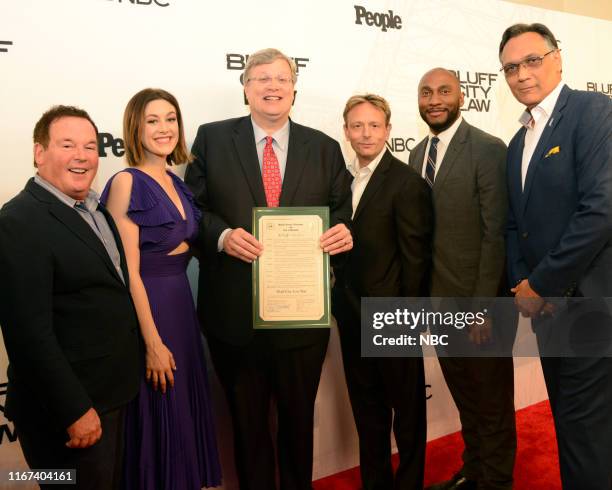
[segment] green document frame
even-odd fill
[[[320,235],[329,228],[329,207],[283,207],[265,208],[253,208],[253,234],[264,246],[263,254],[253,262],[252,294],[253,298],[253,328],[258,329],[329,328],[331,319],[330,310],[330,285],[329,254],[323,252],[319,244]]]

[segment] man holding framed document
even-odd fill
[[[329,254],[324,254],[320,244],[320,239],[329,222],[329,209],[325,207],[294,207],[290,208],[257,208],[253,209],[254,221],[253,226],[254,234],[266,251],[253,265],[253,306],[254,328],[287,328],[328,327],[330,323]]]
[[[329,211],[329,229],[322,223],[317,241],[321,258],[328,259],[320,250],[336,257],[352,248],[353,241],[347,225],[351,215],[350,187],[351,179],[337,142],[319,131],[296,124],[288,118],[295,94],[296,70],[294,62],[278,50],[266,49],[249,56],[244,75],[244,91],[250,107],[250,116],[205,124],[200,127],[192,148],[195,159],[188,169],[185,178],[203,211],[200,238],[200,266],[198,311],[209,345],[214,366],[226,394],[233,421],[235,462],[241,489],[276,489],[275,457],[269,424],[270,401],[275,398],[278,415],[277,448],[281,489],[311,489],[312,472],[314,403],[329,336],[329,328],[301,328],[312,322],[301,319],[290,328],[253,329],[253,261],[259,257],[269,259],[285,268],[284,272],[272,276],[273,285],[283,285],[288,274],[286,257],[267,255],[269,251],[284,250],[269,243],[266,247],[254,235],[253,208],[279,209],[279,214],[265,215],[264,221],[289,215],[293,224],[304,222],[287,212],[300,207],[326,207]],[[269,305],[269,313],[291,307],[281,286]],[[312,248],[298,256],[313,258]],[[296,259],[293,267],[304,267],[304,262]],[[298,232],[290,227],[284,231],[293,234]],[[282,238],[276,230],[276,243]]]

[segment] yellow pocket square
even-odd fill
[[[556,154],[560,152],[560,148],[559,146],[555,146],[548,151],[544,158],[547,158],[552,155]]]

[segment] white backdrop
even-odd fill
[[[179,98],[190,144],[200,123],[246,114],[239,78],[245,55],[266,46],[280,48],[300,64],[297,99],[291,116],[298,122],[320,129],[340,141],[348,162],[352,157],[349,145],[343,139],[341,113],[347,97],[367,90],[387,97],[393,110],[390,147],[400,159],[407,161],[409,149],[427,133],[417,109],[416,88],[421,74],[437,65],[457,71],[467,96],[464,115],[469,122],[508,141],[516,129],[521,108],[512,97],[499,70],[497,50],[501,32],[515,22],[544,22],[561,41],[565,80],[571,87],[611,92],[612,71],[608,51],[612,23],[493,0],[448,1],[416,0],[293,1],[289,0],[215,2],[191,0],[0,0],[0,149],[0,204],[16,194],[33,173],[31,132],[38,117],[51,105],[60,103],[78,105],[89,111],[103,134],[103,154],[95,187],[100,190],[109,177],[123,166],[121,147],[121,120],[124,106],[133,94],[146,86],[163,87]],[[357,465],[356,436],[347,400],[337,337],[334,329],[317,401],[315,428],[315,479]],[[428,391],[429,440],[459,429],[458,418],[435,359],[426,360]],[[523,407],[546,398],[537,360],[516,359],[516,407]],[[218,385],[214,383],[214,395],[224,467],[225,489],[236,488],[231,461],[231,441],[227,410]],[[0,413],[0,470],[24,467],[13,427]],[[357,5],[373,13],[389,13],[401,18],[401,29],[356,23]],[[0,349],[0,411],[4,402],[7,359]]]

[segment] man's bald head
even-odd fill
[[[454,72],[444,68],[438,67],[430,70],[424,74],[419,83],[418,92],[418,97],[419,111],[423,119],[428,125],[433,134],[437,134],[447,129],[456,121],[460,114],[460,107],[464,104],[464,99],[459,80]]]
[[[419,83],[419,89],[424,83],[428,83],[432,78],[435,79],[439,78],[446,79],[448,83],[454,84],[456,88],[460,91],[461,89],[459,80],[456,74],[452,71],[442,67],[437,67],[430,70],[423,75]]]

